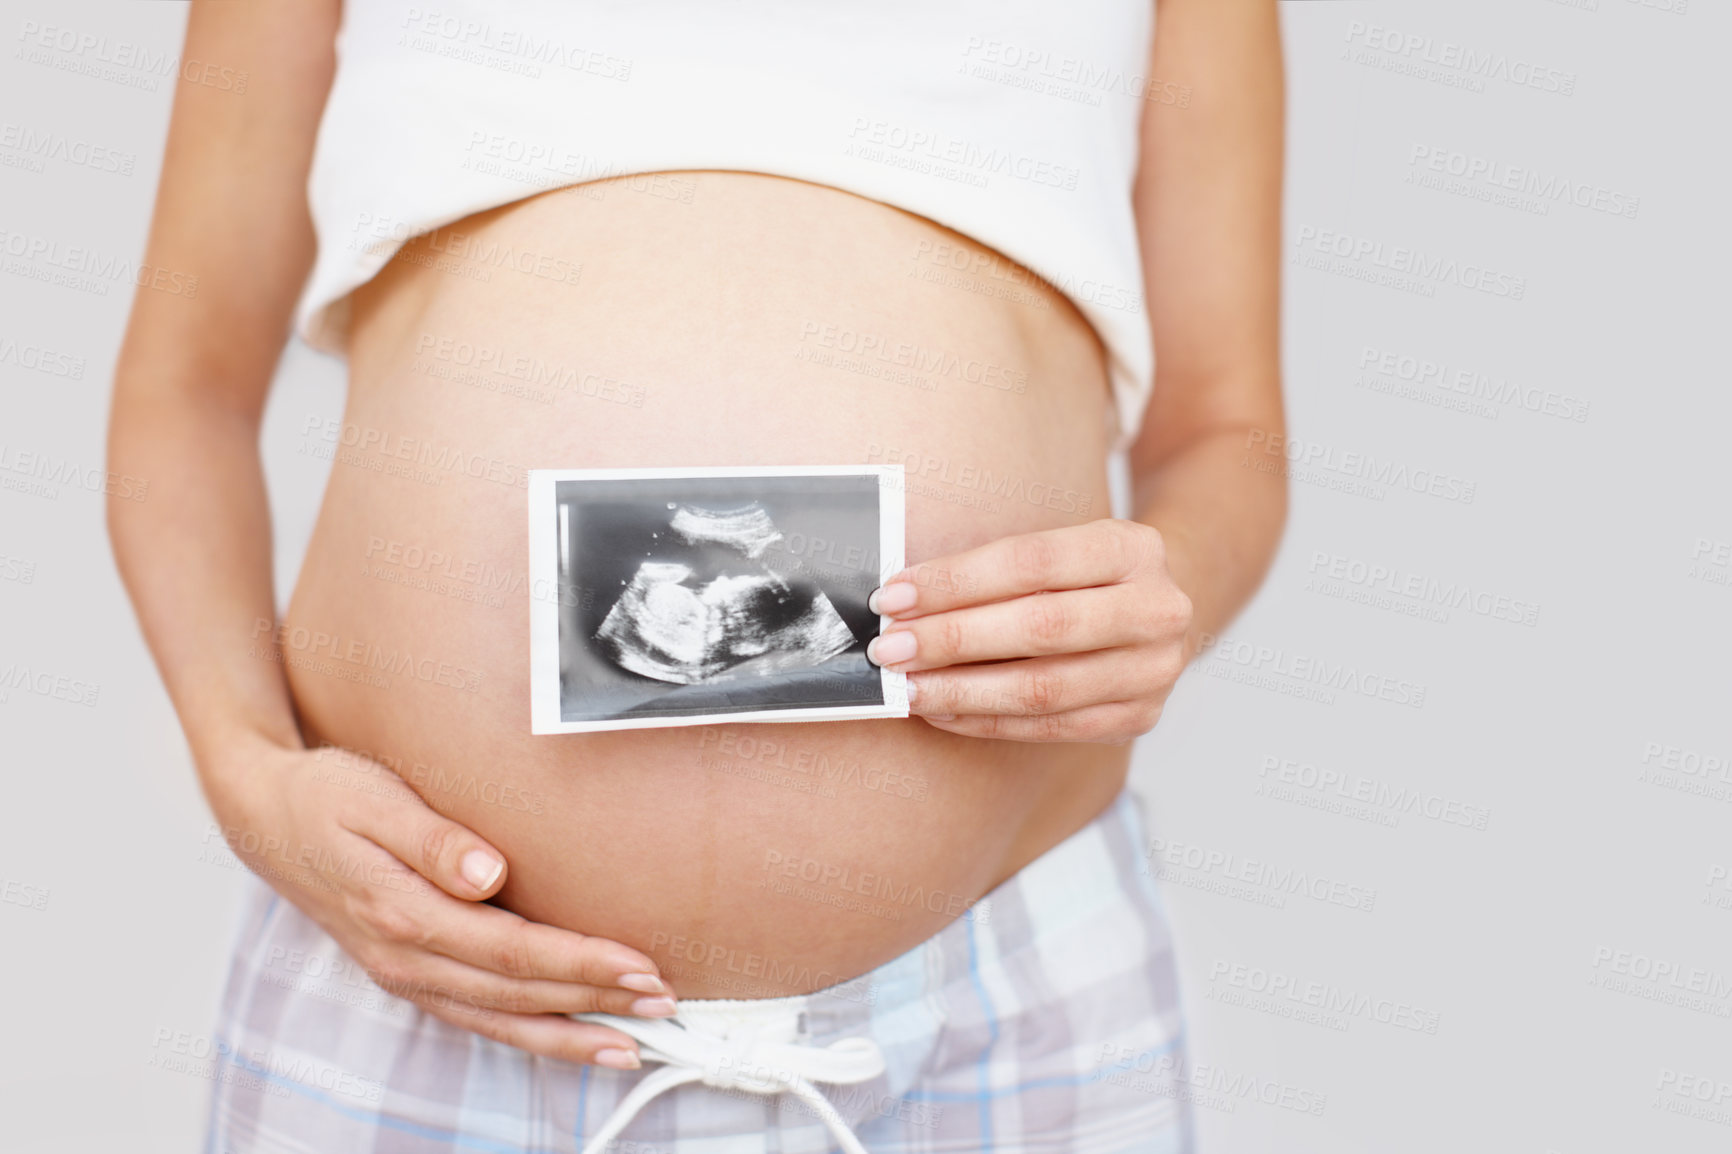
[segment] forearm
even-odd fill
[[[1284,529],[1287,510],[1287,484],[1283,469],[1261,470],[1245,449],[1253,428],[1227,425],[1201,436],[1165,459],[1159,467],[1133,476],[1133,519],[1156,528],[1163,538],[1169,572],[1193,603],[1193,619],[1187,635],[1186,657],[1195,656],[1205,635],[1219,634],[1255,592],[1269,568]]]
[[[230,791],[212,777],[218,765],[250,765],[262,744],[300,746],[292,701],[271,631],[255,624],[274,621],[269,510],[257,443],[260,414],[315,247],[305,190],[316,132],[332,72],[340,5],[331,0],[263,0],[243,5],[196,3],[189,12],[184,56],[223,61],[254,78],[245,98],[192,82],[177,84],[145,263],[197,274],[198,293],[176,297],[139,287],[116,369],[109,432],[109,467],[150,482],[146,501],[110,500],[107,519],[117,564],[193,752],[207,795],[220,813]]]
[[[1134,517],[1163,534],[1170,573],[1194,604],[1186,655],[1195,655],[1203,635],[1219,633],[1251,597],[1272,562],[1287,515],[1287,483],[1280,458],[1247,452],[1248,444],[1277,444],[1284,431],[1280,346],[1280,251],[1284,137],[1284,82],[1278,17],[1274,0],[1160,0],[1150,75],[1194,78],[1195,97],[1185,109],[1151,104],[1144,111],[1141,165],[1135,193],[1156,366],[1153,391],[1140,434],[1130,450]]]
[[[212,779],[212,766],[231,763],[223,754],[262,741],[295,748],[301,741],[273,630],[258,630],[257,621],[275,621],[269,510],[257,444],[257,425],[248,414],[187,399],[137,396],[127,387],[124,371],[117,386],[109,449],[110,468],[151,480],[147,501],[111,500],[108,507],[109,532],[118,567],[188,740],[208,796],[216,806],[226,784]]]

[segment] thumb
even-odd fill
[[[399,803],[373,809],[368,816],[373,828],[358,830],[443,891],[464,901],[481,901],[499,892],[508,871],[505,856],[469,828],[439,814],[417,798],[413,806]]]

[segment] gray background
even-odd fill
[[[1412,4],[1308,0],[1284,5],[1291,97],[1285,350],[1293,435],[1314,460],[1295,472],[1291,527],[1269,583],[1213,657],[1186,674],[1159,729],[1138,746],[1135,782],[1149,802],[1178,933],[1201,1095],[1229,1080],[1324,1096],[1318,1115],[1233,1095],[1199,1106],[1204,1151],[1708,1152],[1732,1145],[1732,1125],[1671,1112],[1666,1071],[1732,1084],[1732,888],[1732,780],[1704,796],[1700,763],[1667,748],[1729,758],[1727,641],[1732,614],[1726,384],[1728,7],[1700,0],[1469,0]],[[208,1032],[242,876],[211,830],[180,735],[111,567],[97,494],[62,485],[52,497],[0,489],[0,661],[101,686],[91,707],[13,689],[0,707],[0,943],[0,1145],[13,1152],[194,1149],[208,1085],[155,1067],[160,1032]],[[186,13],[180,3],[37,3],[8,6],[0,122],[131,155],[130,174],[63,162],[0,167],[0,230],[135,261],[142,248],[171,96],[166,78],[149,90],[16,56],[20,21],[37,20],[173,53]],[[26,451],[101,468],[107,386],[130,294],[122,281],[102,293],[38,284],[7,261],[0,275],[0,440],[8,457]],[[291,587],[327,468],[301,441],[306,417],[340,412],[341,366],[296,346],[285,356],[266,431],[283,591]],[[1417,183],[1416,148],[1478,156],[1640,200],[1634,218],[1558,202],[1543,214]],[[1520,301],[1438,283],[1430,295],[1364,281],[1371,258],[1318,268],[1297,238],[1327,232],[1522,277]],[[1434,1035],[1347,1014],[1340,1030],[1232,1004],[1259,971],[1406,1005],[1438,1025]],[[1490,417],[1446,409],[1435,384],[1394,392],[1366,349],[1432,361],[1588,407],[1581,422],[1496,401]],[[1574,77],[1568,94],[1434,68],[1348,37],[1356,20]],[[1300,803],[1328,800],[1301,783],[1325,772],[1490,813],[1482,831],[1407,812],[1394,827]],[[1350,887],[1367,909],[1228,884],[1251,860]],[[1715,987],[1695,1009],[1655,998],[1662,987],[1616,975],[1620,954],[1660,961]],[[1444,475],[1457,499],[1352,480],[1349,453],[1414,476]],[[1416,706],[1339,689],[1326,701],[1301,670],[1375,674]],[[76,380],[22,367],[3,353],[7,340],[44,346],[83,366]],[[1391,592],[1408,584],[1473,594],[1451,610]],[[1532,625],[1500,619],[1499,600],[1538,608]],[[1400,574],[1375,585],[1359,568]]]

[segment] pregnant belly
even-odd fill
[[[341,420],[308,428],[334,459],[323,507],[286,619],[287,668],[308,739],[368,752],[395,770],[433,806],[488,838],[510,861],[499,903],[533,919],[625,942],[655,956],[682,996],[760,997],[808,991],[859,975],[930,936],[984,893],[1099,812],[1124,782],[1126,749],[996,742],[950,736],[918,719],[710,726],[540,737],[529,735],[528,614],[536,589],[526,571],[526,468],[901,463],[907,468],[907,553],[913,563],[1011,534],[1107,517],[1107,388],[1099,342],[1067,301],[1002,258],[922,219],[829,188],[750,174],[692,173],[593,184],[525,199],[416,240],[354,297],[348,406]]]

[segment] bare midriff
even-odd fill
[[[510,874],[496,903],[534,920],[620,941],[650,953],[682,997],[758,998],[803,992],[851,979],[909,950],[1103,810],[1124,784],[1129,747],[983,740],[949,734],[920,719],[698,726],[554,736],[530,735],[526,468],[903,463],[907,468],[907,558],[914,564],[1009,535],[1110,517],[1105,356],[1092,329],[1064,297],[1002,256],[928,220],[831,188],[756,174],[703,172],[621,179],[539,194],[416,239],[352,298],[349,393],[342,423],[316,433],[336,460],[286,622],[290,683],[308,740],[366,752],[396,770],[430,805],[478,832],[507,856]]]

